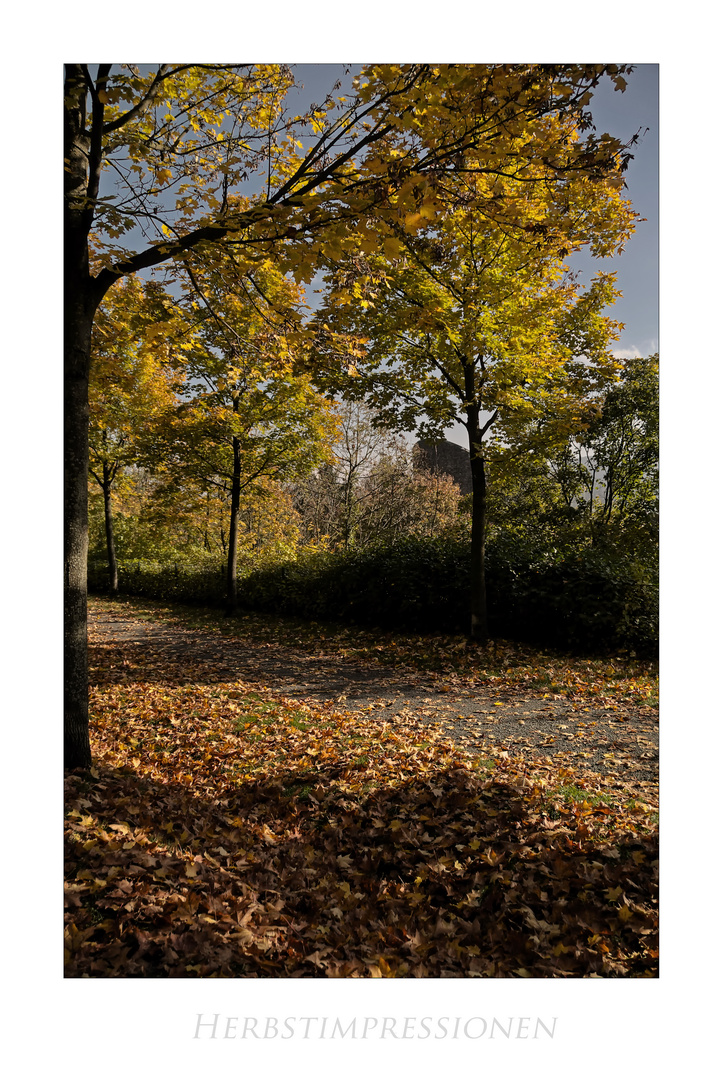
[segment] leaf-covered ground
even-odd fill
[[[657,975],[656,899],[657,817],[652,783],[638,791],[618,773],[593,772],[558,758],[478,755],[445,739],[441,728],[414,709],[395,714],[394,723],[374,710],[347,712],[339,704],[301,701],[235,678],[226,682],[217,660],[189,649],[175,665],[139,651],[137,640],[106,640],[93,648],[92,730],[94,768],[68,775],[66,973],[91,977],[649,977]]]
[[[410,715],[437,724],[454,743],[476,754],[525,756],[529,761],[549,757],[563,768],[573,763],[606,775],[612,772],[638,796],[650,785],[657,786],[657,675],[653,664],[622,657],[595,659],[555,655],[505,641],[477,647],[461,637],[399,635],[243,613],[230,621],[217,613],[176,605],[124,600],[93,603],[92,623],[98,644],[124,641],[127,646],[124,678],[184,678],[185,667],[203,661],[218,682],[241,680],[264,692],[271,690],[302,702],[371,713],[394,724]]]

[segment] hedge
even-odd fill
[[[388,546],[337,553],[301,553],[295,560],[252,571],[239,580],[239,600],[245,608],[318,620],[328,620],[419,632],[464,632],[468,626],[469,548],[459,541],[409,539]],[[649,655],[656,651],[658,636],[658,588],[615,559],[587,551],[556,558],[535,557],[491,543],[487,557],[487,587],[490,630],[492,635],[580,652],[599,652],[626,649]],[[119,567],[120,592],[160,599],[223,605],[225,569],[134,562]],[[103,572],[96,564],[89,575],[92,588],[104,591]]]
[[[163,600],[219,606],[224,602],[226,586],[226,566],[199,566],[182,562],[164,563],[136,559],[118,563],[119,591],[124,594]],[[108,571],[105,562],[88,562],[88,587],[90,592],[102,594],[108,591]]]

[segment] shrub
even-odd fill
[[[468,558],[465,546],[438,540],[416,540],[406,539],[384,547],[353,549],[346,552],[302,554],[294,562],[250,574],[240,585],[241,602],[256,609],[281,611],[310,618],[352,621],[380,627],[400,627],[417,630],[455,630],[463,628]]]
[[[557,561],[499,559],[492,551],[488,573],[488,587],[495,597],[490,602],[490,623],[499,635],[582,652],[608,651],[614,649],[633,649],[649,656],[656,651],[658,639],[658,590],[655,584],[636,575],[635,569],[618,563],[612,559],[596,556],[589,549],[577,555],[568,555]]]
[[[248,571],[239,581],[239,602],[247,608],[317,620],[328,620],[419,632],[464,632],[468,626],[469,546],[461,540],[408,538],[389,545],[333,553],[320,551],[300,552],[295,559]],[[582,652],[600,652],[630,648],[649,656],[657,647],[657,587],[633,566],[593,551],[544,555],[516,548],[509,543],[491,544],[487,553],[487,586],[491,635]],[[159,564],[132,562],[120,565],[119,580],[121,592],[160,599],[222,605],[225,592],[225,569],[217,565]],[[90,585],[103,592],[105,577],[96,566],[90,576]]]
[[[119,592],[126,594],[161,600],[205,604],[215,606],[223,603],[226,587],[226,566],[218,563],[203,565],[187,563],[182,560],[164,563],[141,560],[130,560],[118,563]],[[102,594],[108,592],[108,573],[106,564],[99,562],[91,562],[88,568],[88,591]]]

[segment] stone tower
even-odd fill
[[[418,461],[420,466],[428,469],[432,472],[451,476],[460,489],[462,495],[466,495],[472,492],[472,479],[469,452],[459,445],[446,440],[435,442],[420,440],[415,445],[413,450],[415,461]]]

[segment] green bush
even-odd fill
[[[226,570],[224,565],[219,563],[203,565],[192,564],[179,560],[167,563],[153,562],[142,560],[131,560],[118,563],[119,591],[125,594],[170,601],[205,604],[215,606],[223,603],[226,587]],[[103,594],[109,590],[107,564],[94,561],[88,565],[88,591]]]
[[[582,652],[600,652],[627,648],[649,656],[658,649],[658,586],[636,572],[635,568],[621,563],[613,558],[595,554],[588,549],[576,555],[568,554],[555,563],[551,559],[519,560],[501,557],[493,549],[490,553],[488,571],[488,589],[494,598],[490,597],[490,624],[499,635]]]
[[[354,549],[344,553],[314,553],[282,566],[251,573],[240,585],[241,602],[256,609],[284,612],[310,618],[358,622],[379,627],[402,627],[421,630],[462,629],[466,599],[468,554],[466,547],[437,540],[405,540],[385,547]]]

